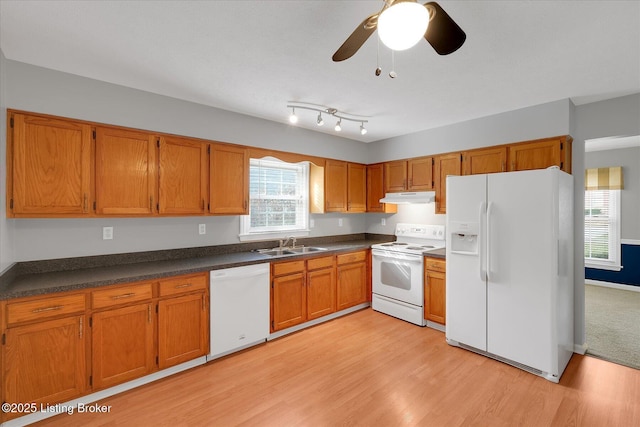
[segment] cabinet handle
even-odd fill
[[[127,294],[116,295],[111,297],[111,299],[116,300],[125,298],[129,298],[134,296],[137,294],[133,293],[125,293]]]
[[[88,212],[88,197],[86,193],[83,196],[83,211],[84,213]]]
[[[151,323],[151,304],[148,304],[148,323]]]
[[[192,286],[192,283],[186,283],[184,284],[176,285],[175,287],[176,289],[185,288]]]
[[[39,313],[44,312],[61,310],[63,307],[63,305],[56,305],[58,306],[53,306],[41,308],[39,308],[32,310],[32,313]]]
[[[153,196],[150,196],[150,211],[153,212]]]
[[[80,339],[83,338],[83,317],[80,317],[79,320],[79,337]]]
[[[502,172],[506,171],[505,170],[505,162],[502,162],[501,168],[502,166]]]

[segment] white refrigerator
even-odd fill
[[[555,168],[541,170],[447,177],[446,306],[446,342],[506,362],[557,383],[573,352],[573,177]]]

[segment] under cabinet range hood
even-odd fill
[[[390,193],[386,193],[384,198],[380,199],[380,203],[397,204],[408,204],[433,203],[435,198],[435,191],[419,191],[417,192],[406,192]]]

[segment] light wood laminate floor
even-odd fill
[[[558,385],[510,366],[446,344],[443,332],[419,327],[367,309],[332,321],[104,400],[103,404],[113,406],[109,414],[65,414],[40,422],[41,426],[258,426],[397,426],[410,425],[433,426],[640,426],[640,371],[593,358],[574,355]]]

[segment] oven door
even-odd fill
[[[381,250],[374,249],[372,252],[372,293],[391,298],[422,307],[424,291],[423,286],[423,257],[419,255],[404,254]]]

